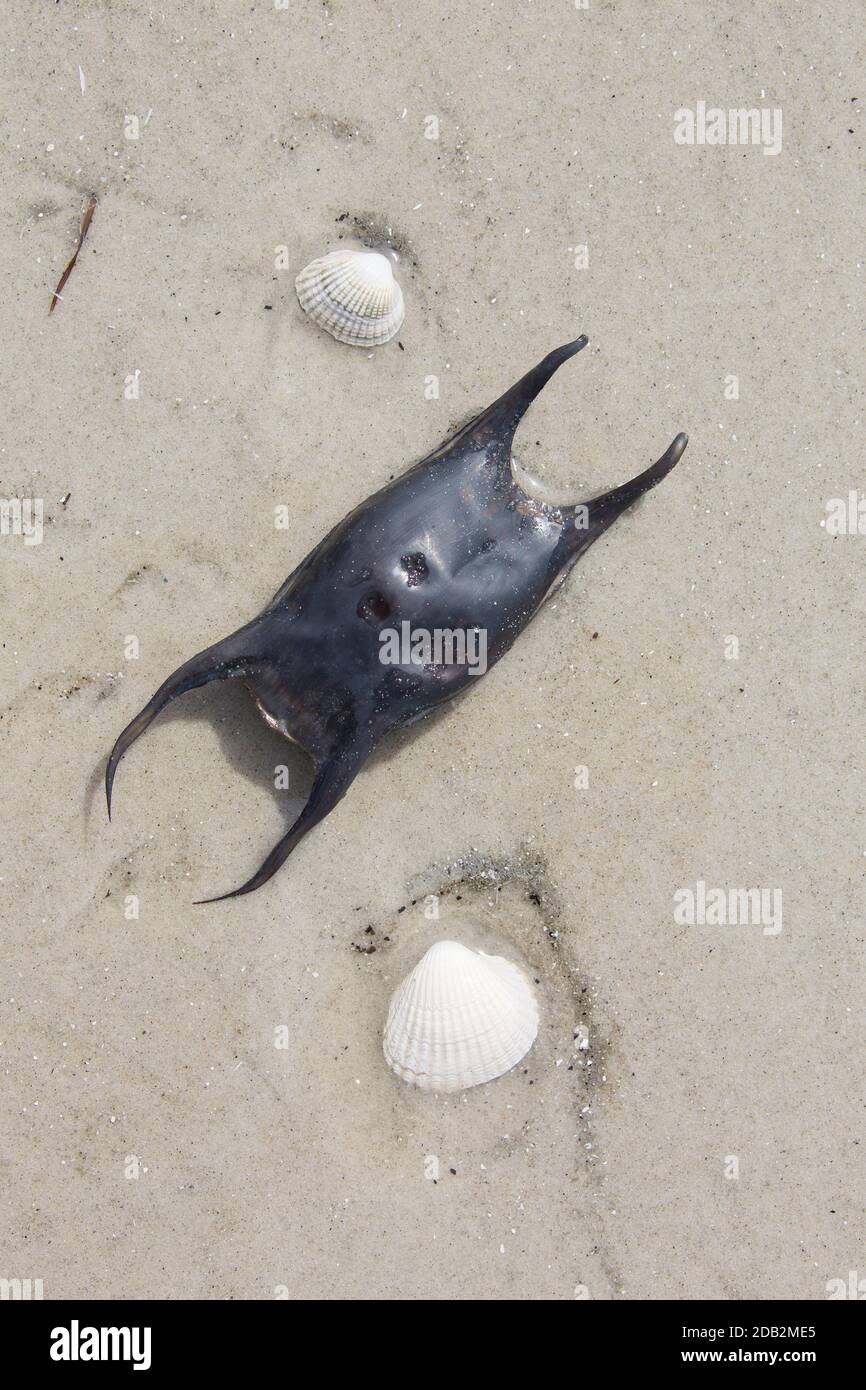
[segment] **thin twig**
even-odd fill
[[[93,195],[83,218],[77,246],[61,277],[53,294],[48,313],[53,312],[56,304],[61,297],[61,293],[74,268],[89,228],[98,199]]]

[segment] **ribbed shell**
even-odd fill
[[[504,959],[479,953],[451,940],[433,945],[393,994],[384,1031],[383,1048],[387,1063],[399,1077],[425,1090],[443,1092],[456,1091],[487,1082],[509,1071],[530,1050],[538,1029],[538,1011],[531,987],[519,969]]]
[[[341,342],[357,346],[374,346],[384,344],[397,333],[405,318],[402,292],[394,277],[390,260],[379,252],[340,250],[312,261],[297,276],[295,284],[300,305],[311,319]]]

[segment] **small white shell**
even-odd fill
[[[311,319],[338,340],[356,346],[374,346],[384,344],[399,331],[404,319],[404,306],[402,292],[394,277],[390,259],[378,252],[344,249],[314,260],[301,271],[294,282],[301,307]]]
[[[396,990],[391,1001],[383,1038],[383,1049],[387,1063],[398,1076],[422,1089],[440,1092],[457,1091],[492,1080],[510,1070],[530,1049],[538,1031],[538,1011],[531,987],[518,968],[502,958],[471,950],[454,941],[442,941],[432,946]]]

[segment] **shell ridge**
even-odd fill
[[[295,286],[301,308],[316,323],[340,341],[357,346],[373,346],[385,343],[398,332],[404,317],[403,293],[394,277],[390,260],[378,252],[341,250],[310,262],[297,276]]]
[[[538,1013],[531,987],[522,972],[510,962],[447,941],[434,943],[396,990],[392,998],[385,1027],[383,1049],[388,1065],[403,1079],[425,1090],[452,1091],[487,1082],[511,1069],[531,1047],[537,1033]]]

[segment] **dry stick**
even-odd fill
[[[77,246],[61,277],[53,294],[48,313],[52,313],[61,295],[62,291],[75,265],[90,225],[97,201],[94,195],[87,208],[83,218]]]

